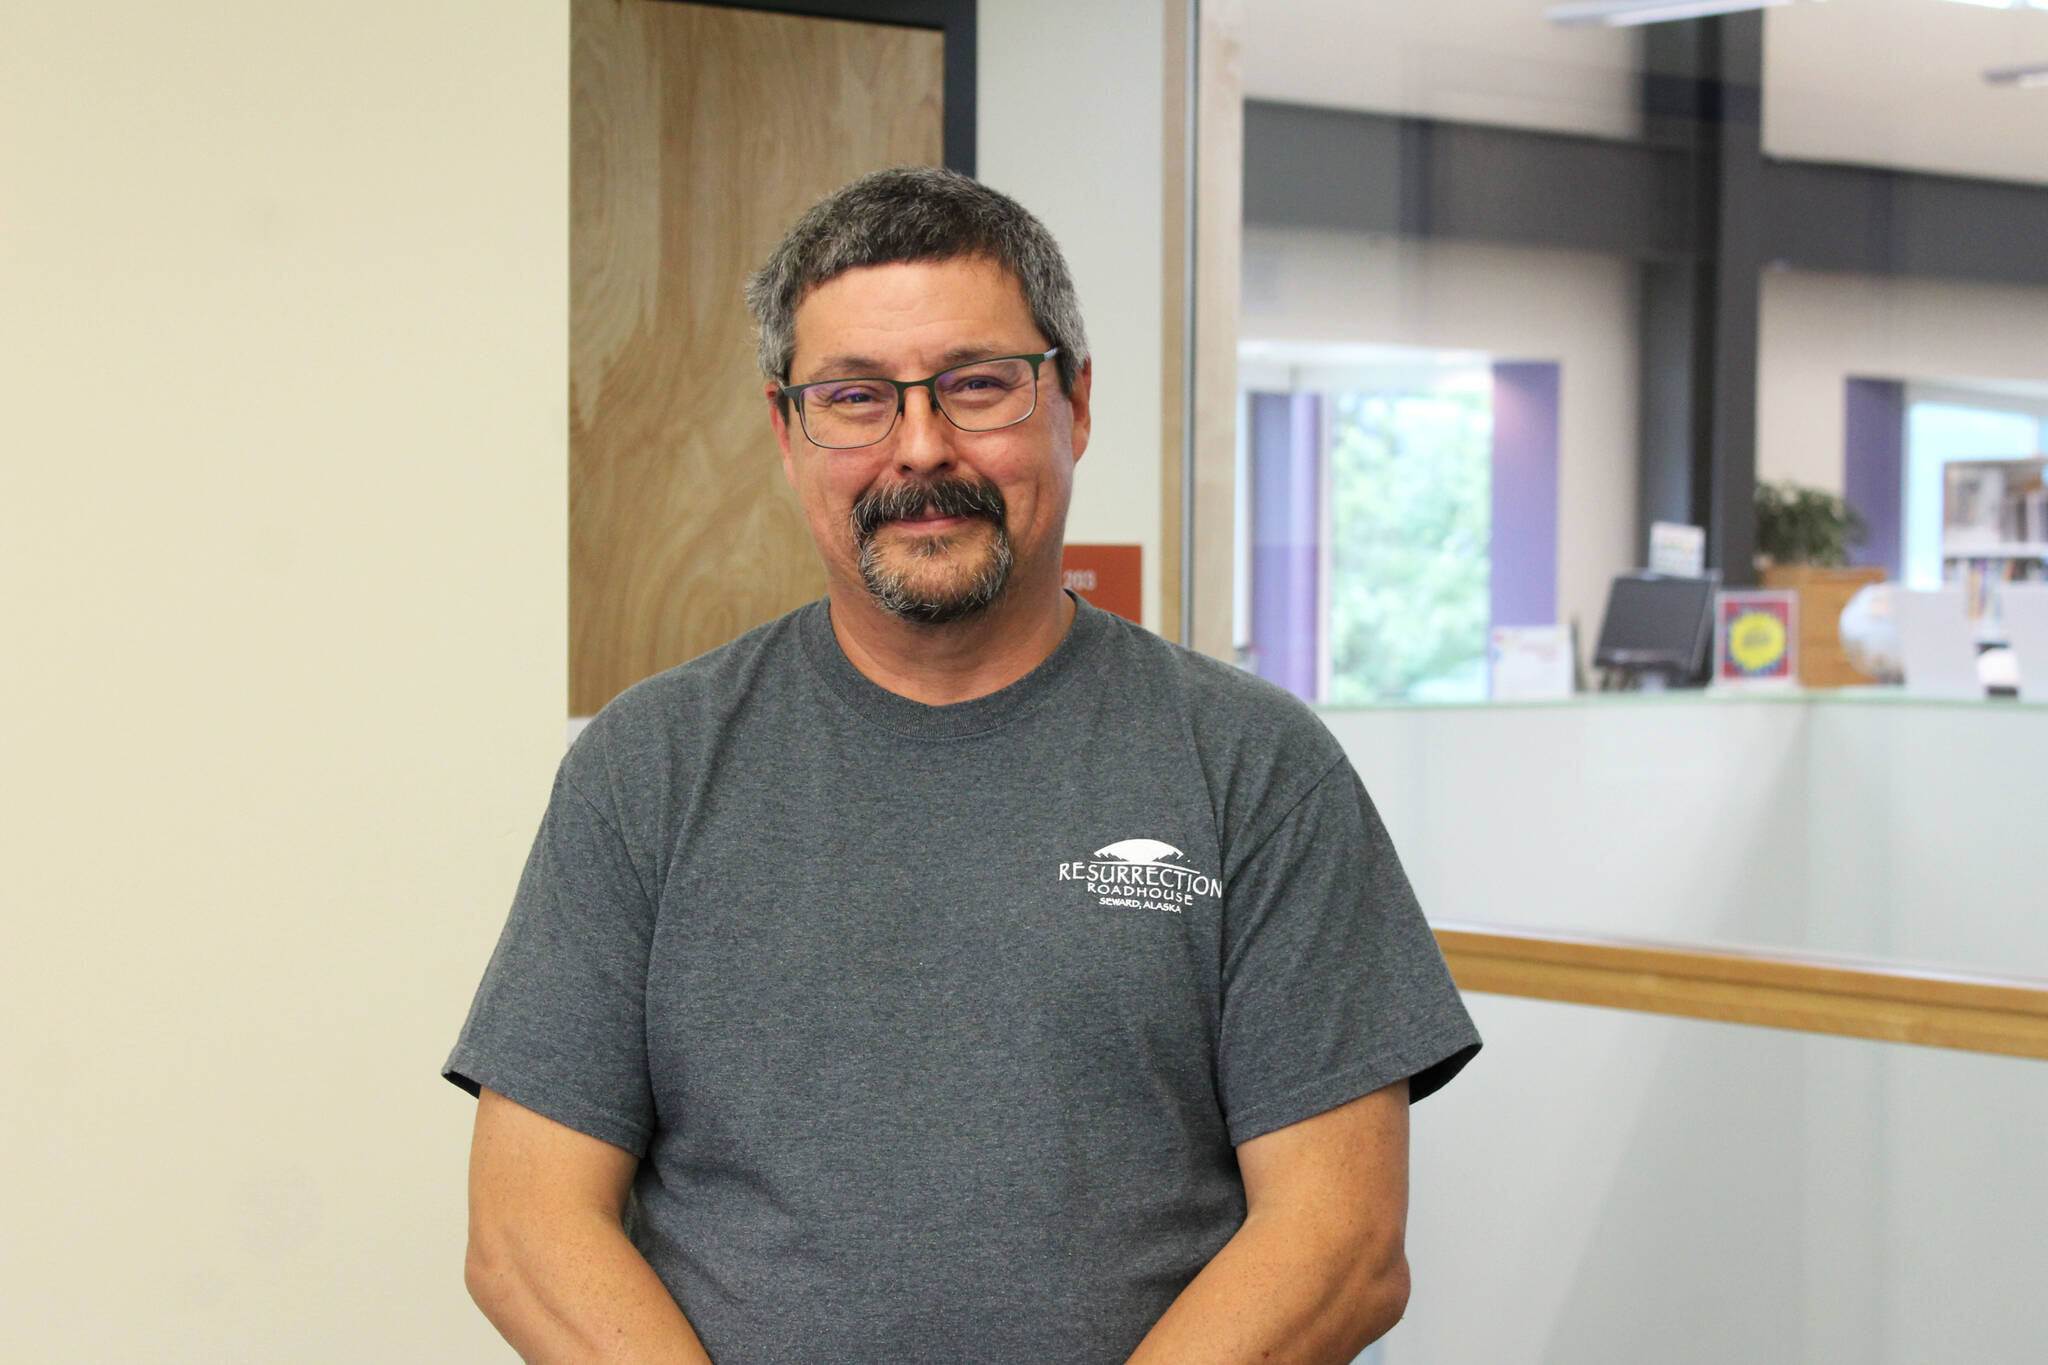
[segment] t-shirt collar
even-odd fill
[[[1022,678],[988,695],[948,705],[929,705],[887,690],[861,673],[846,656],[831,627],[828,600],[821,599],[801,609],[800,631],[806,656],[821,676],[852,708],[877,725],[901,735],[922,739],[960,739],[998,729],[1042,704],[1068,681],[1078,664],[1113,626],[1108,614],[1075,596],[1076,613],[1068,630],[1051,654]]]

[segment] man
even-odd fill
[[[1268,685],[1178,648],[1063,593],[1059,563],[1074,466],[1089,444],[1092,369],[1066,265],[1043,226],[1010,200],[950,172],[901,169],[864,178],[814,207],[751,282],[770,423],[827,571],[828,597],[628,691],[599,714],[566,755],[507,926],[445,1074],[480,1095],[472,1161],[469,1289],[528,1360],[1186,1362],[1346,1361],[1403,1311],[1407,1105],[1453,1075],[1478,1045],[1376,815],[1336,743],[1305,708]]]

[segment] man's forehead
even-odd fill
[[[852,321],[864,316],[883,324],[900,315],[918,315],[946,307],[985,313],[1030,315],[1030,305],[1024,301],[1024,285],[1008,268],[984,256],[957,256],[948,260],[901,260],[878,266],[856,266],[812,285],[797,302],[795,321],[800,330],[805,321]]]
[[[845,362],[881,359],[881,352],[913,344],[925,356],[963,360],[997,351],[1013,351],[1038,336],[1021,282],[1003,265],[987,257],[976,256],[853,267],[809,289],[794,308],[793,369],[799,361],[804,371]]]
[[[901,277],[925,272],[972,273],[1006,281],[1022,294],[1022,287],[1017,275],[997,257],[983,252],[967,252],[955,255],[908,258],[847,266],[806,286],[798,302],[819,290],[839,281],[853,279],[884,279],[892,276]]]

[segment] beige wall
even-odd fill
[[[1839,0],[1774,8],[1766,14],[1762,141],[1767,154],[1788,158],[1901,167],[1938,173],[2048,182],[2048,102],[2035,91],[1989,85],[1981,79],[1983,70],[2048,62],[2048,11],[1937,3],[1932,0]]]
[[[977,167],[979,179],[1016,198],[1042,219],[1061,245],[1075,278],[1095,363],[1094,426],[1089,451],[1078,466],[1067,540],[1076,543],[1139,544],[1143,549],[1145,625],[1160,628],[1160,442],[1162,315],[1162,169],[1165,0],[1047,0],[1037,4],[985,4],[978,18]]]
[[[2038,181],[2048,180],[2048,101],[1982,82],[1982,70],[2048,60],[2048,11],[1917,0],[1835,0],[1773,7],[1765,15],[1764,146],[1771,155]],[[1257,98],[1612,137],[1633,137],[1641,125],[1636,64],[1644,30],[1555,25],[1545,18],[1548,0],[1467,0],[1432,4],[1417,0],[1259,0],[1249,6],[1244,48],[1246,93]]]
[[[1763,275],[1759,326],[1758,477],[1841,492],[1844,484],[1845,380],[1853,376],[1970,384],[1987,380],[2048,382],[2048,289],[1779,271]]]
[[[1247,6],[1244,33],[1245,88],[1249,97],[1461,121],[1614,137],[1634,137],[1641,128],[1636,68],[1642,40],[1638,30],[1599,26],[1559,26],[1546,20],[1542,0],[1458,0],[1454,3],[1360,3],[1356,0],[1257,0]]]
[[[1613,574],[1640,564],[1645,550],[1636,544],[1637,440],[1636,271],[1628,261],[1586,253],[1410,241],[1380,236],[1251,227],[1246,232],[1243,338],[1282,341],[1359,342],[1486,352],[1495,360],[1555,360],[1561,365],[1558,542],[1558,607],[1562,620],[1578,619],[1582,648],[1590,654]]]
[[[471,1105],[436,1074],[501,919],[559,754],[565,705],[566,6],[373,0],[332,7],[215,0],[182,6],[9,5],[0,50],[0,298],[5,424],[5,950],[0,952],[1,1112],[0,1356],[19,1361],[453,1361],[507,1358],[462,1291],[463,1172]]]

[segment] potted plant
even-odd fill
[[[1763,586],[1796,591],[1799,601],[1799,675],[1802,686],[1832,687],[1873,681],[1852,666],[1841,648],[1838,619],[1847,603],[1864,585],[1884,581],[1882,566],[1848,566],[1848,549],[1866,538],[1866,524],[1843,497],[1815,489],[1760,481],[1756,487],[1757,555]]]
[[[1847,566],[1849,546],[1863,542],[1868,528],[1843,497],[1789,483],[1777,484],[1761,481],[1756,484],[1757,550],[1760,560],[1770,565]]]

